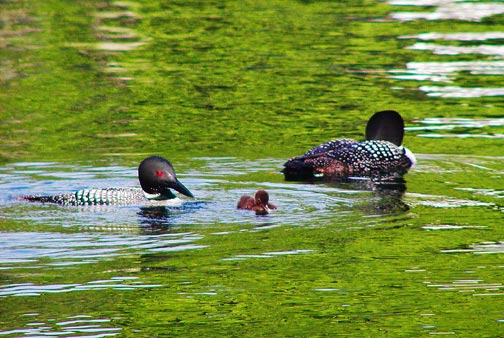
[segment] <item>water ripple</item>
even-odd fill
[[[462,253],[485,254],[500,254],[504,253],[504,242],[501,241],[497,242],[486,242],[473,244],[466,248],[458,249],[449,249],[443,250],[440,252],[447,253]]]
[[[452,98],[472,98],[483,97],[500,96],[504,96],[504,88],[491,88],[475,87],[467,88],[455,86],[448,86],[444,87],[436,86],[421,86],[419,89],[422,91],[427,93],[427,96],[435,97]]]
[[[59,284],[37,285],[30,283],[0,285],[0,297],[15,296],[40,296],[41,294],[52,293],[62,293],[78,291],[101,290],[109,289],[122,290],[132,290],[142,288],[154,288],[163,286],[158,284],[145,284],[130,282],[137,277],[114,277],[109,280],[92,281],[85,284]]]
[[[495,127],[500,127],[504,126],[504,118],[480,118],[476,119],[470,118],[427,118],[417,121],[426,126],[418,127],[407,127],[406,130],[424,130],[441,129],[448,130],[456,128],[472,128]]]
[[[94,318],[88,315],[78,315],[74,316],[68,316],[65,320],[54,323],[39,322],[31,322],[26,324],[26,327],[22,328],[0,331],[0,335],[11,335],[31,337],[52,336],[62,336],[69,337],[73,336],[93,338],[104,337],[109,337],[118,335],[122,329],[118,327],[111,327],[111,320],[106,318]],[[37,314],[27,314],[31,317],[39,315]]]
[[[493,206],[493,203],[482,202],[478,201],[461,199],[451,198],[445,196],[441,196],[414,193],[410,193],[406,196],[411,199],[411,203],[417,205],[421,205],[439,208],[449,208],[470,207]]]
[[[415,44],[406,48],[406,49],[417,50],[426,50],[431,51],[435,54],[440,55],[449,55],[472,54],[487,55],[504,56],[504,46],[496,45],[487,45],[465,46],[460,46],[442,45],[431,43],[415,43]]]
[[[134,253],[139,254],[153,252],[163,252],[199,249],[205,247],[192,243],[202,238],[201,236],[193,233],[166,234],[154,236],[140,235],[119,235],[99,233],[95,234],[78,233],[70,234],[47,232],[7,232],[0,237],[0,270],[24,267],[30,267],[42,265],[49,266],[62,266],[93,263],[107,258]]]
[[[456,0],[390,0],[387,2],[391,5],[402,6],[437,6],[433,12],[412,12],[404,11],[391,13],[392,19],[400,21],[427,20],[452,20],[475,21],[480,21],[487,17],[504,13],[504,4],[495,2],[496,3],[474,3],[460,2]]]
[[[126,26],[132,26],[138,23],[142,19],[136,11],[137,4],[130,2],[113,2],[105,6],[98,9],[95,14],[95,22],[94,27],[96,31],[97,40],[102,40],[99,42],[68,42],[67,46],[78,48],[87,54],[95,53],[104,55],[111,53],[127,52],[138,48],[146,44],[149,39],[142,36],[134,29]],[[119,74],[128,72],[133,64],[121,63],[115,61],[105,62],[103,71],[111,75],[116,79],[125,82],[130,81],[132,78],[128,76],[119,76]],[[124,134],[123,136],[132,136]]]
[[[405,35],[397,37],[400,39],[414,39],[426,41],[437,40],[467,41],[483,41],[500,39],[504,39],[504,32],[470,32],[448,33],[431,32],[427,33],[423,33],[415,35]]]
[[[489,228],[485,226],[481,226],[461,225],[441,224],[437,224],[435,225],[426,225],[422,227],[422,229],[429,230],[452,230],[471,229],[484,229]]]
[[[454,188],[457,190],[465,191],[469,191],[469,192],[481,195],[488,196],[496,198],[504,198],[504,191],[502,190],[488,189],[465,188]]]
[[[236,257],[228,258],[224,258],[221,260],[226,261],[232,261],[249,259],[254,258],[272,258],[276,256],[293,255],[303,254],[307,254],[317,252],[314,250],[301,249],[297,249],[295,250],[282,251],[274,252],[266,252],[259,254],[241,254],[234,256]]]
[[[474,75],[504,75],[504,61],[455,61],[453,62],[410,62],[406,64],[406,70],[390,70],[389,73],[394,74],[400,74],[391,76],[392,78],[406,80],[428,81],[439,82],[451,82],[459,72],[467,72]]]
[[[434,12],[415,12],[401,11],[390,13],[391,18],[399,21],[426,20],[451,20],[480,21],[484,18],[504,13],[504,4],[495,2],[489,3],[469,2],[453,0],[422,0],[418,1],[402,0],[390,0],[389,4],[397,6],[434,6]],[[388,71],[392,78],[400,80],[425,81],[447,83],[454,82],[461,71],[474,75],[504,75],[504,62],[500,60],[492,61],[478,61],[440,62],[411,62],[406,65],[406,69],[402,70],[394,69]],[[469,54],[487,56],[492,56],[497,59],[504,57],[504,47],[500,45],[480,44],[470,46],[458,45],[448,45],[433,43],[418,42],[404,48],[412,50],[427,51],[434,55],[458,55]],[[417,89],[430,97],[445,98],[471,98],[504,96],[504,88],[498,87],[470,86],[435,86],[428,84]],[[415,39],[424,41],[441,40],[464,41],[482,41],[504,39],[504,32],[478,32],[442,33],[430,32],[424,33],[398,36],[398,39]],[[492,137],[503,138],[502,135]],[[399,87],[395,89],[405,89]]]
[[[504,296],[504,285],[501,283],[485,283],[481,280],[469,280],[456,280],[450,283],[437,283],[425,282],[426,286],[442,290],[449,291],[455,291],[463,293],[470,293],[474,296]]]

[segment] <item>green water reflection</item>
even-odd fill
[[[418,336],[432,334],[453,334],[466,337],[499,336],[504,328],[502,268],[503,244],[502,121],[503,39],[504,24],[502,4],[495,2],[451,2],[414,7],[407,1],[111,1],[19,1],[1,2],[0,123],[1,150],[0,263],[0,335],[12,337],[47,334],[144,337],[165,336],[251,337],[272,336]],[[406,119],[405,145],[418,155],[418,165],[406,177],[405,208],[381,211],[373,194],[342,187],[285,182],[278,172],[284,160],[334,137],[362,138],[366,121],[374,111],[396,109]],[[62,190],[97,184],[121,176],[114,183],[135,185],[134,168],[149,153],[168,157],[200,202],[192,209],[160,213],[145,209],[80,210],[20,203],[13,198],[30,189]],[[233,210],[238,197],[266,185],[280,210],[262,218]],[[492,46],[491,52],[482,52],[481,44]]]

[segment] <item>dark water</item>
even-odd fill
[[[499,337],[504,330],[503,231],[504,194],[502,141],[504,133],[504,4],[496,1],[368,1],[250,1],[151,1],[117,2],[7,1],[1,3],[0,131],[0,337],[142,337],[195,336],[220,337],[395,336],[452,335],[464,337]],[[335,137],[363,138],[365,123],[373,111],[397,109],[406,120],[405,145],[417,155],[418,164],[406,176],[406,193],[362,190],[363,184],[336,185],[286,182],[279,172],[285,159]],[[178,207],[65,207],[21,202],[19,196],[35,193],[60,193],[90,187],[137,186],[136,165],[151,153],[170,158],[180,179],[197,197]],[[265,187],[279,209],[264,217],[234,208],[240,196]]]

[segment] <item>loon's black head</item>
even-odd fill
[[[155,194],[170,195],[169,187],[189,197],[194,197],[192,193],[177,179],[174,169],[170,162],[162,157],[158,156],[152,156],[143,160],[139,166],[138,171],[138,175],[141,187],[147,194]]]
[[[393,110],[387,110],[375,113],[369,120],[366,127],[366,140],[371,140],[388,141],[398,146],[401,146],[404,135],[404,123],[403,119],[399,113]]]

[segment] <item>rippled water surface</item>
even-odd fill
[[[375,1],[335,2],[231,1],[29,2],[18,0],[1,2],[0,131],[0,337],[188,337],[333,337],[454,335],[464,337],[499,337],[504,329],[503,267],[504,241],[503,165],[504,105],[504,5],[497,1]],[[416,154],[418,161],[399,190],[372,187],[363,179],[345,184],[286,182],[280,171],[285,160],[331,138],[342,137],[362,139],[366,121],[373,112],[386,109],[399,110],[407,123],[404,144]],[[65,207],[24,201],[19,197],[30,194],[56,194],[85,188],[138,187],[137,164],[151,153],[167,157],[174,165],[179,179],[196,195],[178,207],[128,206]],[[265,188],[278,209],[263,217],[235,208],[239,197]]]

